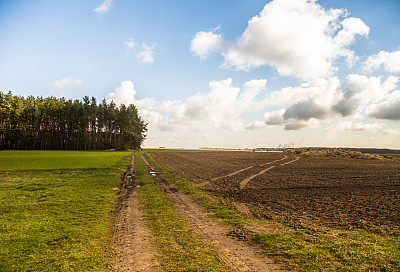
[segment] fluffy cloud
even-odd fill
[[[376,123],[376,122],[371,124],[367,123],[362,123],[358,122],[356,123],[349,121],[342,121],[326,128],[325,131],[350,131],[354,132],[369,131],[376,132],[384,127],[384,123]]]
[[[103,14],[107,13],[112,4],[112,0],[104,0],[100,5],[93,10],[95,12],[99,15],[103,15]]]
[[[363,112],[368,111],[370,116],[383,119],[395,120],[399,120],[399,107],[400,103],[391,101],[400,101],[393,98],[399,96],[399,92],[393,91],[398,81],[398,77],[390,76],[383,81],[381,77],[367,77],[362,75],[353,74],[349,75],[341,82],[336,78],[328,80],[322,79],[314,80],[296,87],[283,88],[268,95],[260,104],[271,107],[285,107],[264,114],[263,124],[259,121],[253,122],[245,128],[252,129],[273,126],[282,126],[287,130],[296,130],[308,127],[315,127],[339,117],[362,115]],[[380,104],[373,106],[375,102],[381,102]]]
[[[283,109],[280,110],[264,113],[264,121],[266,125],[273,125],[271,126],[278,125],[283,125],[285,122],[283,115],[285,114],[285,110]]]
[[[221,49],[223,41],[222,35],[218,34],[215,34],[214,31],[218,29],[218,28],[213,31],[209,32],[207,32],[201,31],[197,33],[193,39],[192,38],[190,49],[194,54],[202,58],[202,59],[206,59],[211,52],[219,51]]]
[[[337,104],[333,105],[333,109],[338,113],[343,116],[350,116],[356,113],[357,109],[361,106],[373,101],[381,100],[388,92],[394,88],[399,78],[392,76],[388,77],[387,80],[382,83],[380,77],[368,77],[361,75],[351,74],[344,79],[342,83],[338,88],[339,94],[341,97]]]
[[[150,98],[136,99],[136,91],[131,81],[124,81],[107,96],[108,101],[114,100],[117,105],[133,103],[137,106],[143,119],[152,126],[164,131],[174,131],[187,129],[196,130],[201,130],[206,127],[223,128],[233,130],[241,130],[245,128],[251,130],[273,127],[281,127],[286,130],[295,130],[319,127],[336,121],[344,116],[357,118],[368,114],[372,117],[393,120],[399,120],[400,91],[393,91],[399,78],[391,76],[384,80],[379,77],[368,77],[360,75],[350,74],[341,83],[337,78],[313,80],[295,87],[284,88],[276,91],[267,92],[266,79],[251,80],[243,84],[241,88],[233,86],[231,78],[219,81],[210,81],[208,92],[203,92],[181,100],[169,100],[160,102]],[[370,124],[356,123],[346,121],[338,123],[328,128],[343,131],[376,131],[382,128],[382,124],[378,123]],[[242,117],[244,113],[255,112],[267,109],[262,120],[255,121],[244,127]]]
[[[399,135],[400,137],[400,129],[385,129],[382,134],[385,135]]]
[[[69,89],[78,87],[82,84],[82,80],[78,79],[75,79],[71,77],[66,77],[59,80],[56,80],[48,83],[47,85],[49,88],[56,89]]]
[[[139,100],[135,99],[136,91],[133,82],[129,80],[125,81],[122,81],[120,86],[115,88],[114,91],[109,93],[106,98],[107,102],[113,101],[117,105],[126,104],[124,105],[134,104],[140,111],[141,117],[147,122],[151,124],[156,124],[160,121],[162,117],[160,113],[156,111],[157,107],[156,102],[150,98],[146,98]]]
[[[255,121],[251,123],[245,127],[245,129],[250,130],[256,130],[261,129],[266,127],[266,124],[262,121]]]
[[[128,47],[128,49],[133,49],[135,46],[135,41],[131,38],[130,38],[122,43],[124,44],[124,45]]]
[[[313,100],[317,103],[323,105],[330,105],[338,100],[336,92],[340,82],[336,76],[328,80],[324,79],[319,79],[313,80],[309,82],[303,83],[298,86],[294,87],[287,87],[277,91],[270,93],[264,102],[269,106],[276,106],[285,107],[301,102],[308,100]]]
[[[154,46],[150,46],[144,43],[142,44],[143,50],[143,51],[137,53],[136,56],[138,60],[139,61],[143,63],[153,63],[154,61],[154,56],[153,58],[154,50]]]
[[[295,119],[307,121],[313,118],[318,119],[326,119],[330,114],[330,109],[324,106],[317,103],[313,100],[309,100],[307,101],[300,102],[298,103],[293,105],[286,109],[286,110],[283,115],[284,120],[285,119]]]
[[[329,76],[335,72],[334,62],[343,56],[351,64],[356,58],[353,51],[348,48],[354,41],[356,35],[369,35],[369,29],[360,18],[347,17],[346,11],[339,9],[332,9],[326,10],[315,1],[301,0],[275,0],[266,4],[260,14],[249,20],[247,28],[238,40],[233,43],[223,42],[222,36],[211,32],[198,32],[192,41],[191,51],[205,59],[211,51],[220,51],[225,58],[223,67],[232,67],[243,70],[266,65],[274,67],[280,75],[293,76],[306,80]]]
[[[235,130],[242,129],[242,124],[239,116],[244,112],[252,110],[252,106],[255,102],[253,99],[259,92],[265,89],[266,80],[255,80],[245,83],[243,87],[243,91],[236,87],[232,86],[232,79],[229,78],[221,81],[213,81],[209,83],[209,92],[201,93],[180,101],[167,101],[162,103],[160,107],[167,115],[164,121],[164,126],[159,127],[164,130],[193,125],[211,125],[215,127],[221,127]]]
[[[400,50],[392,52],[380,51],[378,54],[367,57],[369,58],[364,62],[363,66],[364,70],[369,71],[370,71],[378,69],[383,65],[384,69],[389,72],[392,73],[399,73],[400,71]]]
[[[243,129],[242,122],[240,117],[242,113],[253,111],[256,107],[256,103],[255,98],[258,94],[266,89],[266,80],[262,79],[249,81],[244,84],[242,89],[232,86],[232,79],[230,78],[220,81],[211,81],[209,84],[209,91],[204,93],[200,93],[182,100],[172,100],[160,102],[148,98],[137,100],[135,97],[136,93],[132,81],[125,81],[107,96],[107,101],[113,100],[117,105],[121,103],[134,103],[138,108],[144,120],[152,125],[157,127],[161,130],[168,131],[183,129],[188,128],[210,126],[235,130]]]
[[[303,129],[309,127],[314,127],[320,124],[319,120],[306,114],[306,118],[304,113],[300,111],[296,112],[299,116],[294,115],[294,108],[290,107],[289,111],[283,109],[275,111],[264,113],[264,127],[278,126],[282,126],[286,130],[298,130]],[[256,121],[246,127],[251,129],[255,127],[256,128],[262,128],[261,124]],[[298,105],[300,104],[295,104]]]
[[[370,117],[373,117],[379,119],[383,119],[396,121],[400,121],[400,95],[397,101],[386,101],[378,105],[376,109],[371,111],[369,114]]]
[[[123,81],[120,86],[115,88],[113,92],[109,93],[106,98],[107,101],[112,101],[117,105],[123,104],[127,105],[131,104],[135,104],[136,100],[135,99],[136,91],[134,87],[134,85],[132,81]]]

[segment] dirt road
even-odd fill
[[[194,201],[191,196],[178,191],[174,185],[168,182],[162,177],[156,174],[154,178],[159,185],[163,188],[167,195],[173,202],[178,211],[193,230],[202,235],[206,241],[216,247],[220,254],[220,258],[224,260],[231,265],[238,271],[285,271],[282,266],[274,263],[273,260],[264,255],[258,250],[248,245],[243,241],[240,240],[240,230],[234,227],[220,224],[217,219],[209,217],[201,206]],[[155,171],[154,167],[145,161],[151,171]]]
[[[141,210],[138,205],[136,186],[134,182],[135,175],[134,170],[134,157],[132,156],[128,169],[124,177],[124,182],[119,195],[119,207],[115,225],[116,226],[114,238],[116,253],[115,263],[113,265],[113,270],[118,272],[133,271],[143,271],[152,272],[163,271],[154,259],[156,251],[151,241],[151,235],[145,224],[145,219]]]

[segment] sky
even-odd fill
[[[104,99],[120,104],[134,104],[142,117],[149,125],[144,147],[195,148],[208,147],[231,148],[327,146],[325,147],[363,147],[400,149],[400,15],[400,0],[274,0],[270,1],[252,0],[185,1],[181,0],[67,0],[28,0],[0,1],[0,91],[23,96],[50,96],[80,99],[84,96],[94,96],[98,102]]]

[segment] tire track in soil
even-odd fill
[[[124,176],[124,181],[119,196],[119,203],[115,226],[114,245],[116,254],[113,266],[113,271],[121,272],[130,271],[139,271],[156,272],[163,271],[159,265],[154,259],[156,251],[151,241],[151,235],[145,224],[145,219],[138,202],[136,189],[137,187],[134,182],[135,173],[134,172],[134,156],[132,155],[128,168]]]
[[[244,189],[249,182],[256,177],[260,175],[264,174],[270,170],[276,167],[277,166],[271,166],[261,171],[260,172],[249,177],[240,182],[240,186],[239,184],[240,190]],[[296,156],[295,159],[285,163],[279,165],[279,166],[283,166],[294,162],[300,159],[300,157],[298,156]],[[285,160],[287,158],[286,156]],[[275,161],[273,162],[278,162],[276,161]]]
[[[179,192],[176,187],[157,174],[153,175],[153,177],[159,186],[163,189],[166,194],[173,202],[177,210],[183,217],[187,223],[194,231],[203,235],[207,242],[215,246],[220,253],[220,258],[234,267],[236,271],[245,272],[253,271],[272,272],[285,272],[282,265],[277,264],[261,252],[261,250],[247,245],[245,241],[241,241],[245,238],[241,233],[243,232],[236,227],[227,225],[221,225],[217,219],[209,217],[202,207],[194,201],[190,195]],[[151,172],[155,171],[154,166],[150,164],[142,157]]]
[[[229,177],[233,176],[242,172],[250,169],[255,167],[254,165],[246,168],[244,168],[226,175],[221,176],[213,178],[209,181],[204,182],[198,185],[201,186],[205,186],[211,183],[212,182],[222,178]],[[287,158],[287,154],[286,156],[285,154],[283,158],[259,165],[259,166],[263,166],[278,162],[279,161],[285,160]]]

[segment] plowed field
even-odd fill
[[[166,168],[218,195],[245,204],[254,217],[270,218],[290,226],[301,227],[310,224],[351,229],[371,229],[390,228],[399,229],[400,223],[400,214],[398,210],[400,206],[400,161],[387,159],[380,160],[326,156],[310,156],[279,153],[260,152],[174,151],[150,151],[151,155]]]

